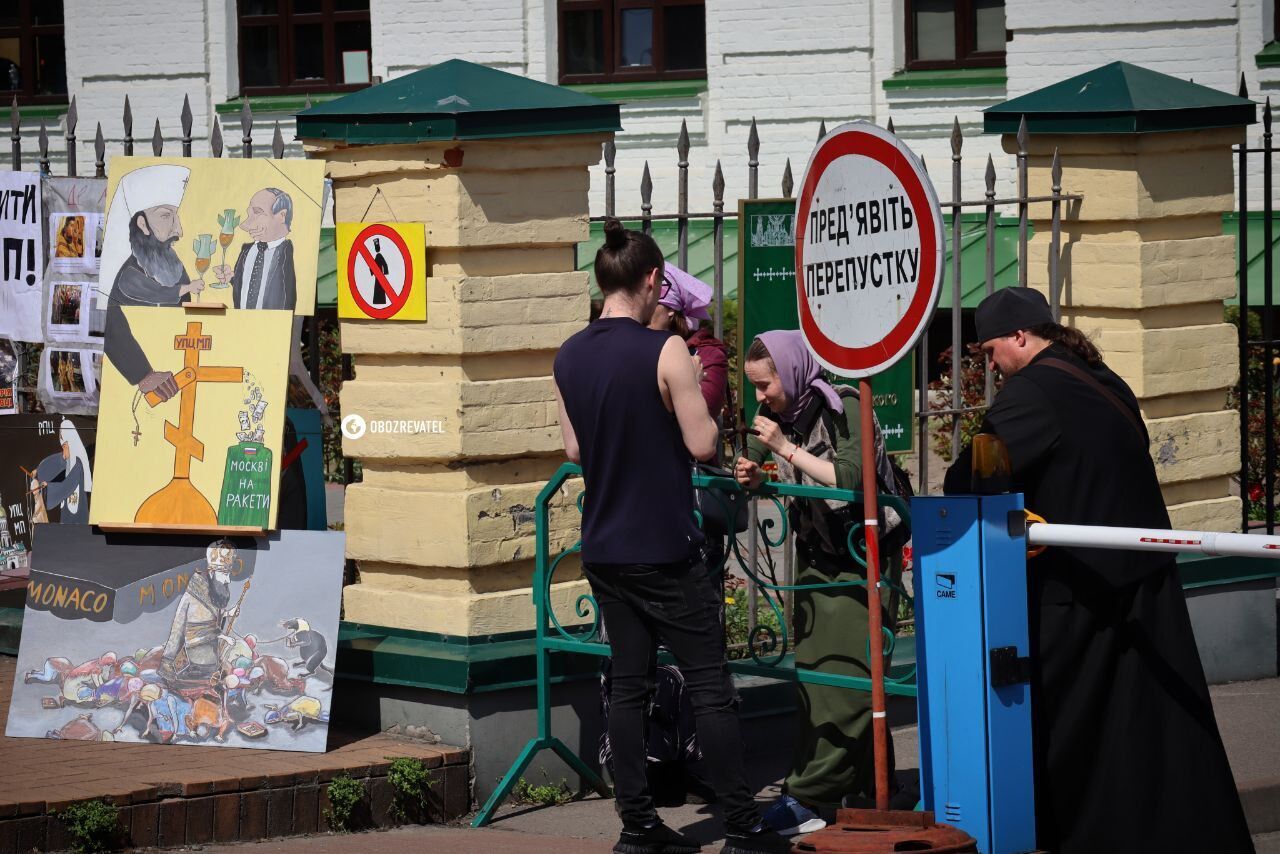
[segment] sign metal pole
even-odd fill
[[[794,227],[796,304],[800,330],[815,361],[838,376],[858,380],[861,483],[866,583],[868,668],[870,673],[875,810],[840,809],[835,824],[806,838],[805,847],[811,850],[845,850],[852,838],[848,831],[858,831],[858,850],[941,850],[940,841],[966,846],[947,850],[974,850],[972,837],[947,824],[936,823],[932,814],[890,810],[890,745],[886,706],[884,615],[883,611],[874,380],[886,391],[893,389],[893,369],[900,361],[910,376],[910,353],[932,318],[940,294],[944,251],[941,210],[922,163],[896,136],[864,121],[843,125],[821,139],[811,156],[796,201]]]
[[[862,486],[865,523],[864,528],[866,551],[869,652],[872,689],[873,739],[876,810],[889,810],[888,738],[884,678],[883,632],[880,591],[880,564],[876,454],[874,437],[872,384],[869,378],[859,380],[860,405]]]

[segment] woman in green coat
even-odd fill
[[[746,355],[743,368],[760,404],[746,456],[735,461],[735,479],[749,487],[758,487],[765,480],[760,466],[771,451],[783,482],[861,491],[861,437],[857,395],[849,388],[842,394],[826,381],[798,331],[772,331],[756,337]],[[845,802],[875,794],[870,693],[843,688],[799,683],[800,729],[792,770],[784,782],[783,794],[765,814],[765,821],[783,836],[812,832],[826,825],[820,814],[829,814]],[[870,678],[866,586],[848,586],[825,590],[799,590],[794,593],[795,664],[799,668]],[[833,500],[793,499],[789,514],[797,545],[796,584],[866,581],[866,571],[848,552],[847,532],[864,518],[861,506]],[[900,575],[901,548],[883,549],[882,572],[891,579]],[[881,483],[893,483],[886,455],[876,454]],[[883,625],[893,626],[886,611]],[[884,447],[876,426],[878,449]],[[881,599],[892,611],[891,597]],[[885,527],[892,529],[897,514]]]

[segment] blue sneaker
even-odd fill
[[[763,824],[782,836],[792,836],[814,832],[826,828],[826,822],[814,812],[803,805],[791,796],[783,794],[779,796],[763,815]]]

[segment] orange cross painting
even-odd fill
[[[98,453],[99,491],[91,511],[91,523],[106,527],[181,531],[274,528],[278,473],[271,462],[280,458],[291,312],[266,310],[189,314],[178,308],[133,307],[125,310],[140,347],[165,381],[156,391],[142,392],[127,381],[114,366],[109,348],[103,369]]]

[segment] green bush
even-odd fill
[[[963,408],[985,406],[985,357],[978,345],[968,344],[961,363],[961,400],[959,405]],[[940,378],[929,383],[929,388],[934,398],[930,404],[930,410],[943,410],[953,408],[952,395],[952,348],[948,347],[938,357]],[[956,416],[940,416],[931,419],[930,430],[932,450],[945,462],[952,463],[952,431]],[[985,410],[966,412],[960,416],[961,448],[967,445],[980,430],[985,417]],[[1003,380],[996,373],[994,389],[998,391]]]
[[[428,769],[422,761],[408,757],[389,758],[393,759],[387,776],[395,792],[390,809],[391,816],[398,822],[415,821],[424,821],[428,813],[427,795],[432,783]]]
[[[348,832],[353,829],[352,819],[357,807],[365,800],[366,792],[364,784],[345,773],[334,778],[327,787],[327,793],[330,804],[324,811],[325,818],[331,829],[340,832]]]
[[[573,794],[569,787],[566,779],[562,779],[558,785],[552,785],[544,770],[543,775],[547,782],[542,785],[532,785],[525,778],[520,778],[516,783],[511,794],[512,799],[519,803],[534,805],[551,806],[557,805],[567,802],[573,798]]]
[[[725,581],[725,600],[724,617],[726,637],[727,657],[732,660],[750,658],[751,652],[749,596],[746,579],[730,575]],[[761,654],[767,654],[769,636],[765,629],[771,629],[779,643],[783,637],[777,614],[762,595],[758,598],[757,619],[757,629],[754,639]]]
[[[72,804],[60,812],[55,813],[55,817],[62,821],[73,838],[72,849],[78,852],[92,852],[107,851],[118,847],[120,831],[118,807],[99,800],[91,800]]]

